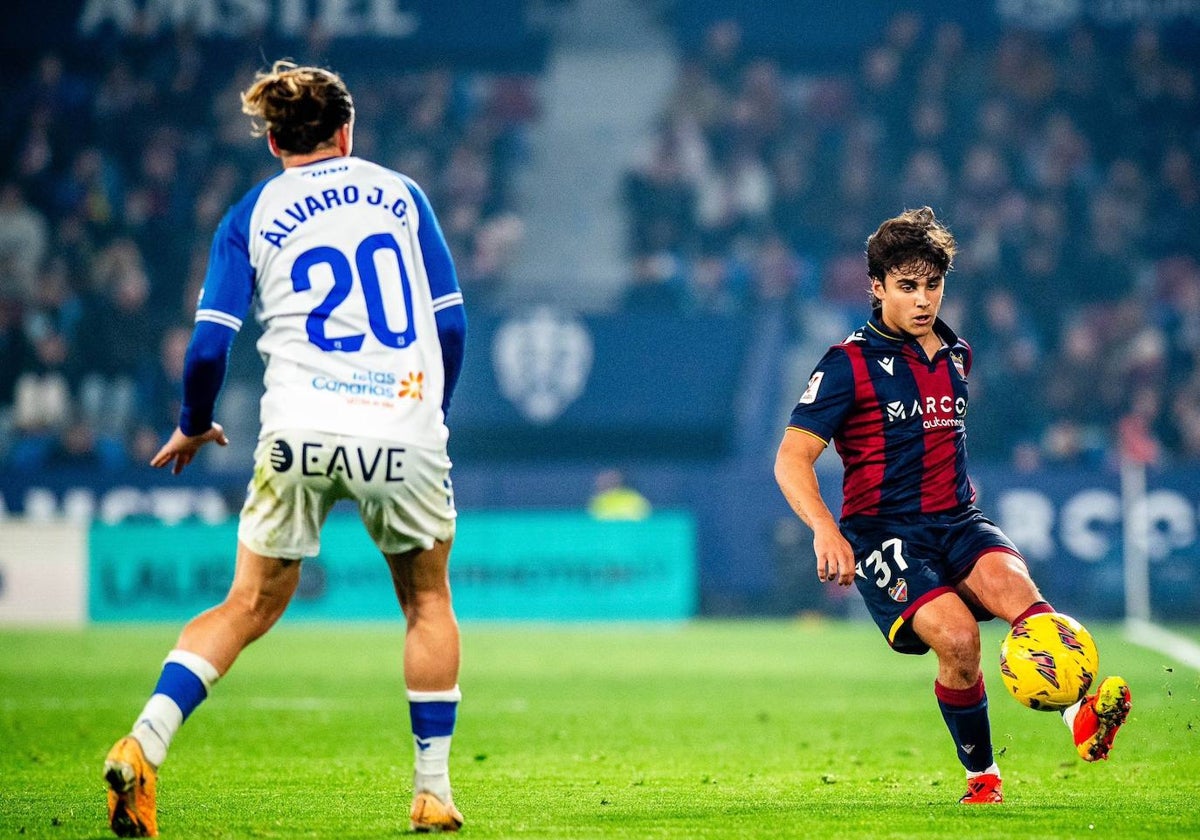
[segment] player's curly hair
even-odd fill
[[[300,66],[289,60],[277,60],[268,71],[258,72],[252,85],[241,94],[243,112],[252,117],[252,132],[254,136],[271,135],[280,151],[296,154],[307,154],[329,143],[338,129],[352,120],[354,111],[352,98],[344,82],[336,73],[316,67]]]
[[[932,274],[943,276],[952,269],[957,246],[954,236],[936,217],[932,209],[926,206],[918,209],[909,209],[897,216],[884,221],[868,239],[866,251],[868,275],[872,280],[883,282],[889,270],[909,265],[920,267]],[[871,294],[872,307],[878,308],[879,301]]]

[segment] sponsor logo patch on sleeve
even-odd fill
[[[819,371],[814,373],[810,379],[805,390],[799,399],[799,404],[810,404],[814,402],[818,394],[819,388],[824,375],[824,371]]]

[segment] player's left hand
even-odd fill
[[[151,460],[150,465],[158,469],[172,463],[172,474],[177,475],[189,464],[204,445],[212,441],[224,447],[229,442],[220,424],[213,423],[210,429],[200,435],[188,436],[177,427],[171,437]]]

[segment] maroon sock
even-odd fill
[[[1025,619],[1038,614],[1055,612],[1054,608],[1046,601],[1037,601],[1014,619],[1012,623],[1014,626]]]

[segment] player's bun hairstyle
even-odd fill
[[[338,129],[351,121],[354,111],[352,99],[344,82],[337,74],[320,68],[299,66],[289,60],[279,60],[267,71],[258,72],[252,85],[241,94],[242,110],[253,118],[252,129],[254,136],[271,135],[280,151],[295,154],[309,153],[329,143]]]

